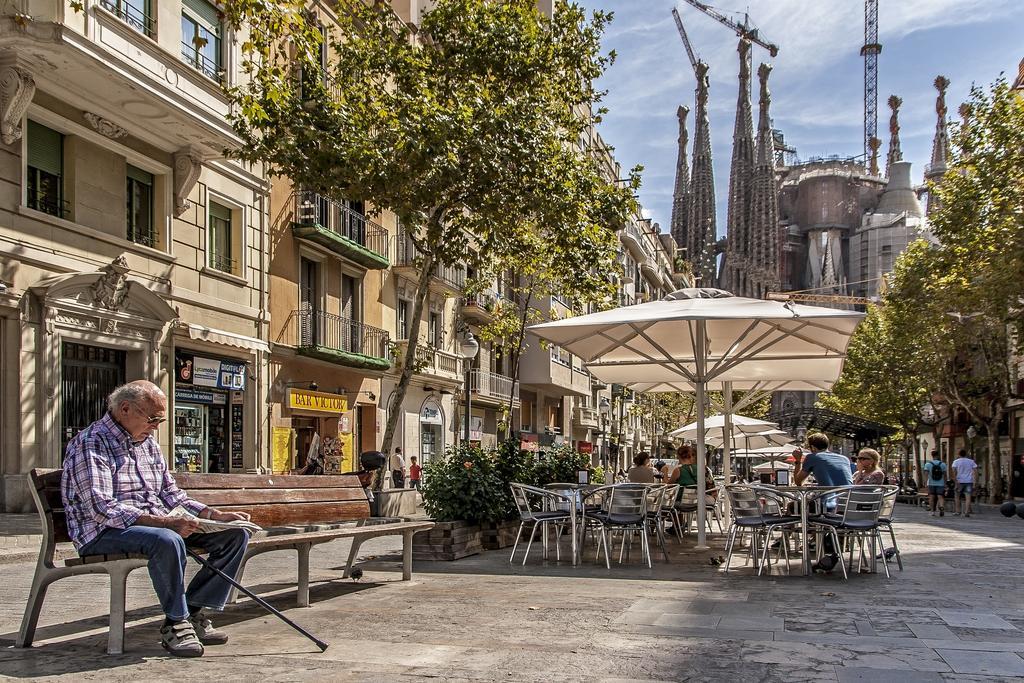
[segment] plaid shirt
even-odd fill
[[[143,513],[162,517],[179,504],[197,515],[208,506],[191,499],[176,484],[168,471],[158,445],[152,435],[138,443],[133,442],[129,433],[107,413],[75,436],[67,447],[61,484],[69,534],[76,548],[80,549],[93,540],[107,527],[123,529],[133,525]]]

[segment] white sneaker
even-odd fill
[[[932,512],[931,510],[931,515],[932,517],[936,517],[937,516],[937,512],[933,510]]]

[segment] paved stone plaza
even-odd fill
[[[312,608],[295,609],[289,577],[294,570],[294,555],[283,552],[256,557],[247,571],[246,583],[332,646],[325,653],[247,600],[227,609],[221,620],[233,640],[226,646],[210,648],[201,660],[174,660],[160,648],[157,629],[161,616],[144,569],[129,581],[126,655],[111,657],[105,654],[108,589],[102,577],[79,577],[54,584],[45,603],[35,648],[25,651],[12,648],[30,584],[33,561],[3,564],[4,580],[0,589],[0,675],[12,678],[50,677],[71,680],[303,680],[644,681],[843,681],[1024,680],[1024,591],[1017,575],[1024,562],[1024,520],[1003,518],[991,508],[971,518],[935,518],[901,505],[899,534],[907,570],[888,580],[882,575],[794,577],[754,577],[748,567],[726,574],[709,563],[709,555],[720,555],[721,540],[711,553],[695,553],[691,540],[674,545],[671,565],[659,560],[651,571],[634,562],[607,570],[593,562],[591,550],[581,568],[531,559],[526,567],[508,566],[508,551],[491,552],[452,563],[417,563],[413,582],[400,582],[400,543],[392,539],[364,545],[365,575],[359,584],[340,578],[348,543],[324,545],[312,553]],[[11,525],[8,538],[32,533],[23,523]]]

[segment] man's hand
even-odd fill
[[[200,526],[198,522],[189,520],[182,518],[163,518],[167,528],[171,529],[184,538],[186,538],[199,530]]]
[[[243,512],[233,512],[221,511],[210,508],[209,511],[209,519],[214,521],[227,522],[239,520],[244,521],[250,521],[250,514]]]

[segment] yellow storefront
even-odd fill
[[[311,453],[317,452],[323,460],[325,473],[330,474],[355,471],[358,467],[353,458],[353,435],[357,432],[356,411],[349,410],[347,396],[320,391],[290,388],[283,406],[281,424],[274,426],[272,435],[273,469],[275,473],[285,472],[304,467]]]

